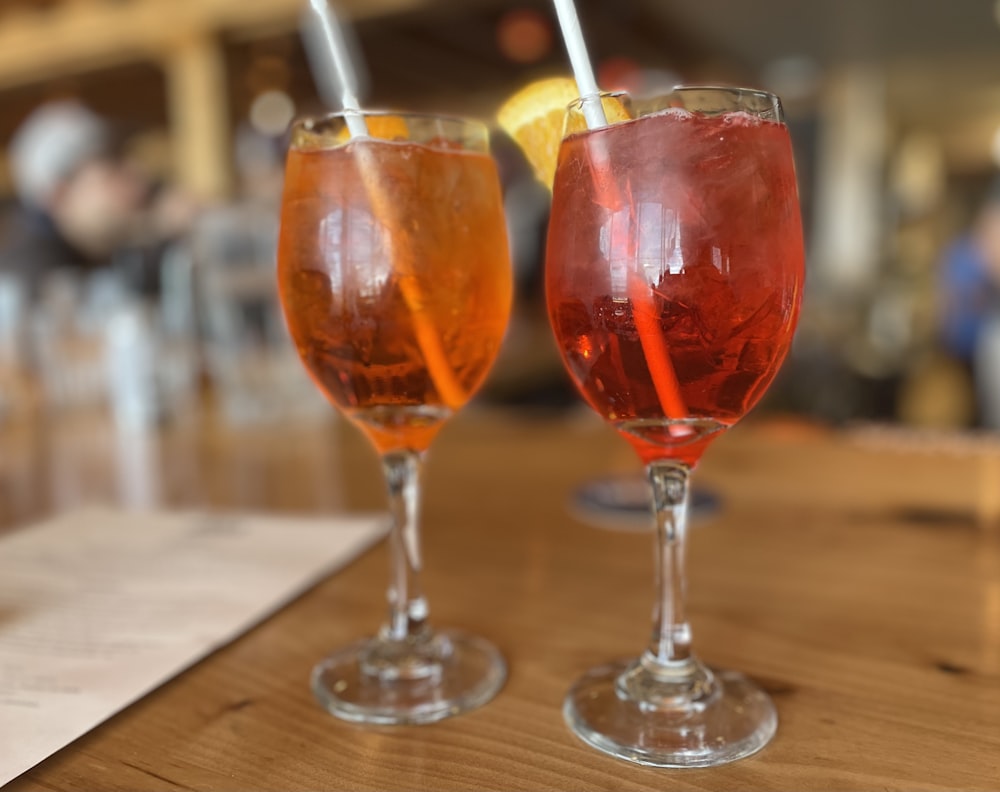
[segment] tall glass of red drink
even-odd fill
[[[563,137],[556,174],[546,260],[546,287],[550,320],[567,369],[585,401],[629,441],[647,467],[657,525],[657,598],[652,639],[640,658],[591,670],[569,693],[563,710],[570,727],[585,741],[620,758],[655,766],[710,766],[737,759],[759,750],[774,734],[778,719],[766,694],[741,674],[709,670],[693,652],[685,608],[684,550],[689,475],[710,442],[739,420],[762,397],[789,349],[798,314],[804,277],[803,243],[791,144],[777,96],[738,88],[692,87],[635,106],[634,119]],[[580,104],[571,105],[566,129],[580,129]]]
[[[486,640],[453,630],[432,631],[419,578],[421,559],[418,521],[420,461],[439,428],[478,390],[497,354],[508,322],[512,296],[512,277],[498,175],[488,151],[488,130],[477,122],[431,115],[355,113],[363,118],[369,135],[349,140],[345,113],[299,121],[293,128],[283,193],[278,258],[278,288],[289,330],[305,368],[329,400],[365,433],[382,458],[392,514],[389,614],[378,635],[333,653],[315,668],[311,684],[318,699],[331,713],[354,722],[387,724],[431,722],[486,703],[502,687],[506,672],[501,654]]]

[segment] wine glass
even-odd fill
[[[685,602],[684,552],[690,473],[711,441],[740,419],[763,395],[789,349],[798,314],[804,278],[803,243],[791,143],[778,98],[762,91],[720,87],[685,87],[633,107],[632,119],[586,131],[580,101],[570,106],[556,174],[546,257],[546,289],[550,320],[567,369],[585,401],[629,441],[647,468],[656,520],[656,603],[651,641],[640,658],[593,669],[575,684],[565,700],[564,715],[571,729],[586,742],[616,757],[652,766],[712,766],[747,756],[762,748],[775,733],[777,716],[770,698],[742,674],[709,669],[693,652]],[[603,96],[606,107],[625,102],[625,97]]]
[[[365,433],[381,457],[391,508],[389,614],[377,635],[331,654],[313,670],[312,687],[319,701],[333,714],[356,723],[387,724],[431,722],[482,705],[494,696],[507,677],[501,654],[484,639],[452,630],[432,631],[420,583],[421,555],[418,521],[420,468],[424,453],[444,422],[467,402],[483,381],[498,352],[508,322],[512,297],[512,278],[498,175],[488,151],[488,130],[478,122],[441,116],[348,111],[319,118],[306,118],[293,124],[282,203],[278,261],[279,293],[290,333],[305,368],[328,399]],[[350,138],[360,116],[369,134]]]

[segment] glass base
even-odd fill
[[[624,661],[592,669],[573,686],[564,702],[563,715],[571,730],[586,743],[615,757],[643,765],[659,767],[703,767],[719,765],[740,759],[759,751],[775,734],[778,719],[772,701],[759,687],[739,673],[727,671],[711,672],[700,666],[695,696],[649,695],[658,686],[639,661]],[[633,691],[641,691],[643,698],[638,698]]]
[[[380,637],[359,642],[334,653],[322,660],[313,670],[311,679],[312,689],[320,704],[333,715],[354,723],[389,725],[430,723],[479,707],[493,698],[506,681],[506,664],[501,654],[492,644],[480,638],[455,631],[441,631],[417,642],[392,642]]]
[[[654,531],[656,526],[650,518],[651,487],[646,476],[625,474],[604,476],[587,481],[574,492],[570,504],[570,510],[574,517],[594,527],[611,530],[630,531],[649,533]],[[695,487],[691,492],[687,517],[693,522],[713,516],[720,510],[721,499],[715,491]]]

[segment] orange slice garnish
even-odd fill
[[[390,141],[405,140],[409,139],[409,131],[406,121],[398,115],[386,114],[388,115],[372,115],[365,118],[368,134],[371,138]],[[349,128],[345,125],[337,133],[337,142],[345,142],[350,138]]]
[[[539,181],[551,190],[554,179],[560,144],[564,134],[584,130],[585,125],[581,116],[575,123],[567,124],[567,106],[580,96],[575,81],[568,77],[554,77],[531,83],[514,94],[502,105],[497,115],[498,124],[520,147]],[[605,96],[602,101],[608,122],[613,123],[632,118],[625,102],[617,96]]]

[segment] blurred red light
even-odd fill
[[[540,60],[551,52],[553,41],[553,32],[550,20],[539,11],[532,9],[515,9],[505,13],[500,19],[497,29],[497,41],[500,51],[507,59],[519,63],[532,63]]]
[[[638,62],[631,58],[623,56],[616,56],[602,60],[598,66],[598,82],[602,89],[609,91],[624,91],[635,94],[641,93],[643,86],[643,72]]]

